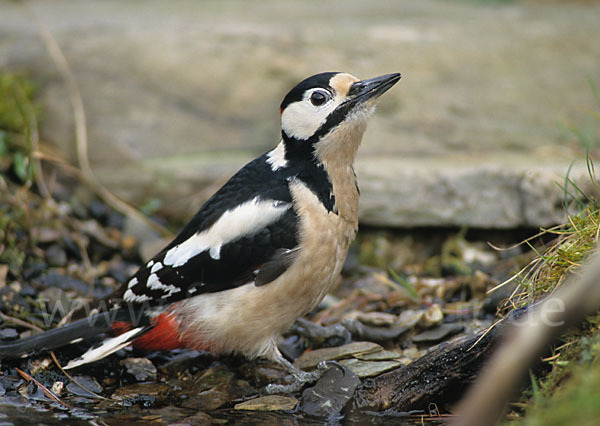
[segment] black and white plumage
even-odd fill
[[[289,327],[295,319],[315,306],[336,282],[358,225],[358,190],[353,165],[355,155],[377,98],[401,78],[397,73],[362,81],[346,73],[321,73],[303,80],[286,95],[281,105],[282,140],[275,148],[247,164],[210,198],[170,244],[152,258],[125,284],[120,298],[115,299],[114,322],[95,327],[94,332],[113,330],[122,334],[89,351],[68,366],[72,368],[101,358],[131,343],[149,349],[172,349],[178,347],[209,349],[218,352],[239,352],[249,357],[264,356],[282,364],[297,376],[302,376],[278,353],[276,338]],[[15,356],[34,349],[56,347],[91,333],[82,331],[84,326],[79,322],[70,335],[68,327],[44,340],[44,334],[10,347],[0,345],[0,356]],[[135,319],[126,319],[126,311],[137,313]]]

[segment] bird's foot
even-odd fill
[[[335,361],[321,361],[313,372],[305,372],[293,366],[288,369],[294,381],[288,384],[270,384],[266,386],[264,390],[267,394],[286,393],[294,393],[298,392],[306,385],[318,381],[323,375],[327,371],[332,367],[336,367],[340,365]]]

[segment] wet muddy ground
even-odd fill
[[[250,361],[236,356],[216,357],[208,352],[189,351],[147,354],[126,348],[100,362],[71,371],[71,378],[58,368],[84,351],[89,343],[78,343],[52,353],[41,353],[21,360],[2,360],[0,382],[0,424],[40,423],[99,424],[284,424],[338,422],[353,424],[419,424],[423,421],[443,424],[465,387],[449,384],[441,394],[431,394],[407,406],[382,405],[372,400],[372,388],[383,375],[401,380],[407,367],[425,355],[484,330],[494,322],[499,303],[511,293],[508,285],[491,294],[487,292],[515,272],[528,259],[518,248],[501,252],[482,242],[485,236],[504,246],[523,235],[467,233],[456,230],[397,232],[363,229],[346,262],[341,283],[314,311],[298,321],[282,340],[280,350],[299,367],[311,371],[322,361],[334,361],[320,380],[298,392],[265,393],[268,384],[286,384],[290,378],[277,366],[262,360]],[[132,236],[132,221],[81,189],[79,183],[61,178],[54,181],[52,198],[43,198],[14,181],[9,172],[0,176],[0,307],[1,311],[0,338],[8,341],[65,323],[65,317],[81,317],[94,302],[111,294],[144,261],[141,254],[157,244],[155,239],[140,240]],[[419,373],[416,380],[430,381],[438,378]]]

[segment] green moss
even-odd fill
[[[592,425],[600,419],[600,383],[600,362],[596,359],[600,353],[598,335],[590,339],[594,341],[592,348],[583,343],[587,356],[593,357],[595,361],[585,361],[572,368],[563,368],[563,376],[568,374],[568,378],[558,389],[553,389],[552,396],[546,398],[542,397],[540,402],[528,410],[526,417],[519,422],[519,424],[530,426]]]
[[[589,317],[581,326],[570,331],[561,338],[552,355],[545,360],[549,367],[541,378],[537,379],[538,389],[534,393],[531,387],[522,394],[521,400],[527,408],[525,415],[519,422],[525,425],[593,424],[592,419],[600,418],[600,343],[600,315]],[[551,231],[558,236],[556,242],[539,255],[539,261],[521,281],[522,292],[513,299],[512,306],[520,306],[548,295],[557,289],[573,271],[582,265],[596,247],[600,226],[600,210],[595,200],[589,200],[588,205],[578,214],[569,217],[569,225]]]
[[[539,261],[530,269],[529,273],[520,278],[519,282],[523,291],[512,300],[510,306],[521,306],[544,296],[552,292],[562,284],[565,279],[573,270],[581,265],[596,246],[600,223],[600,210],[595,202],[584,209],[578,214],[569,217],[569,224],[557,229],[545,232],[555,234],[557,238],[554,243],[542,253],[538,253]]]
[[[21,133],[28,125],[25,114],[24,115],[22,102],[28,102],[33,106],[33,99],[35,92],[35,85],[29,80],[22,76],[9,73],[0,73],[0,128],[12,132]],[[39,113],[36,106],[36,113]]]
[[[32,148],[30,144],[30,138],[33,131],[32,126],[36,125],[35,121],[39,115],[39,108],[34,101],[35,85],[25,77],[9,73],[0,73],[0,172],[12,171],[19,180],[24,183],[34,179],[34,165],[32,159]]]

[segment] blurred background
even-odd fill
[[[598,2],[445,0],[407,1],[370,0],[281,2],[277,1],[72,1],[28,1],[29,11],[17,2],[0,2],[0,69],[26,74],[36,82],[43,109],[41,137],[74,162],[74,116],[67,87],[40,36],[40,26],[51,33],[62,49],[80,91],[85,108],[90,164],[102,183],[126,200],[177,217],[189,216],[210,193],[244,163],[279,143],[278,105],[286,91],[306,76],[323,71],[345,71],[362,78],[401,71],[402,81],[384,97],[366,133],[356,165],[361,189],[361,221],[363,225],[408,228],[418,226],[466,226],[490,229],[545,226],[563,221],[562,190],[555,184],[564,178],[571,162],[576,161],[571,173],[576,180],[585,174],[585,144],[593,140],[599,121],[591,114],[600,81],[600,45],[596,36],[600,14]]]

